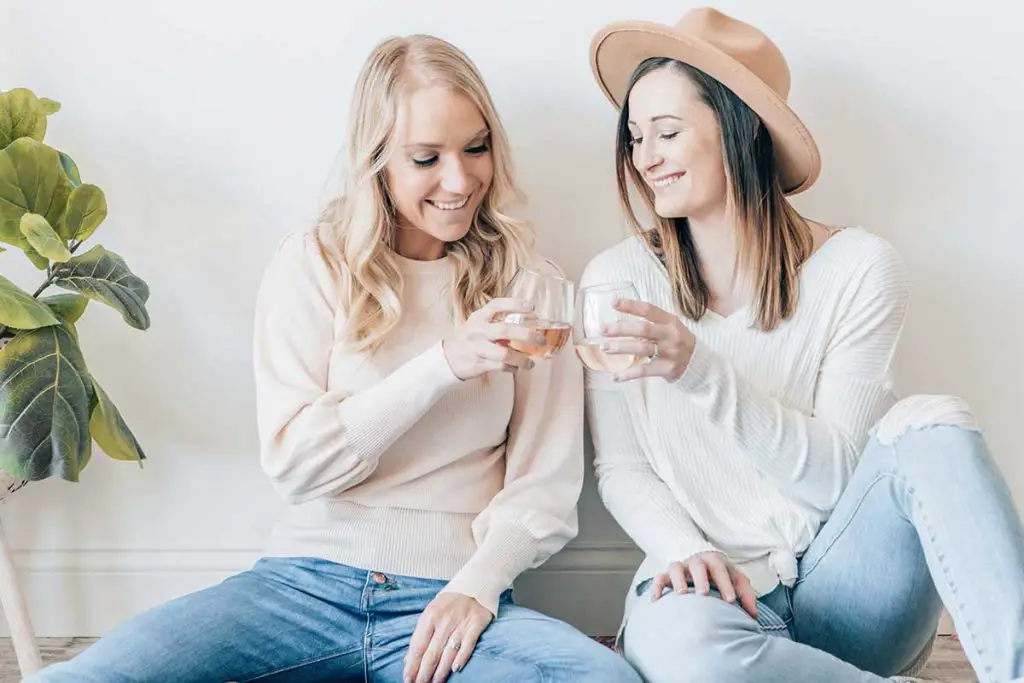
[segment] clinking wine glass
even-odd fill
[[[634,363],[635,356],[627,354],[609,354],[602,349],[602,345],[607,341],[603,332],[604,325],[636,318],[617,310],[612,306],[617,299],[626,299],[639,300],[639,295],[633,284],[628,282],[619,282],[593,285],[581,288],[578,293],[574,317],[573,334],[576,353],[587,368],[596,372],[615,373],[626,369]]]
[[[501,343],[536,360],[550,358],[563,348],[571,336],[573,304],[573,283],[557,275],[547,274],[528,268],[521,268],[511,282],[507,295],[530,302],[535,306],[532,314],[506,314],[503,319],[507,323],[527,326],[541,332],[545,341],[540,344],[525,343],[513,340],[506,340]]]

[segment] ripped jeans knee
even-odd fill
[[[948,395],[914,395],[899,401],[879,420],[875,427],[874,434],[880,444],[891,445],[903,436],[908,430],[925,428],[933,426],[953,426],[975,431],[981,431],[977,420],[966,402],[962,398]]]

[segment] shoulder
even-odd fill
[[[659,271],[660,265],[655,257],[639,237],[631,236],[601,251],[590,260],[584,270],[580,285],[584,286],[617,281],[628,281],[635,282]]]
[[[903,257],[893,244],[879,235],[860,227],[854,227],[845,229],[830,239],[821,249],[819,254],[822,258],[816,271],[821,281],[832,282],[835,289],[835,301],[846,314],[857,318],[862,314],[873,314],[882,311],[889,311],[904,315],[909,304],[910,292],[910,277]]]
[[[908,269],[902,256],[891,242],[879,235],[861,227],[854,227],[845,229],[830,239],[839,241],[831,245],[827,243],[822,249],[830,246],[835,247],[830,253],[829,268],[848,277],[854,285],[861,286],[868,284],[900,290],[908,290],[910,285]]]
[[[881,264],[890,267],[903,267],[903,260],[901,255],[892,243],[880,235],[860,226],[844,228],[830,239],[836,241],[835,257],[855,267],[876,267]]]
[[[265,268],[261,284],[261,291],[281,295],[322,296],[332,301],[336,299],[337,287],[337,279],[315,229],[289,232],[282,236],[273,251]]]

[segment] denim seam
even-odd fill
[[[949,586],[954,598],[956,607],[963,617],[964,624],[967,628],[972,644],[984,661],[985,672],[991,675],[992,669],[991,663],[988,659],[985,649],[979,646],[979,640],[972,621],[967,617],[967,612],[945,562],[945,553],[941,551],[929,519],[915,494],[915,489],[904,479],[900,479],[906,487],[908,494],[913,501],[915,509],[920,516],[933,548],[944,578]],[[889,447],[893,452],[899,467],[899,440]]]
[[[363,661],[364,665],[364,681],[372,681],[373,662],[372,631],[375,617],[371,614],[367,614],[367,619],[366,626],[364,630],[364,641],[363,645],[364,651]]]
[[[850,526],[863,505],[868,494],[871,493],[875,486],[886,477],[893,476],[892,473],[885,472],[880,474],[866,487],[853,512],[844,525],[835,535],[827,547],[823,550],[815,561],[797,580],[794,585],[794,588],[802,583],[808,578],[824,559],[832,548],[839,540]]]
[[[252,678],[246,679],[249,681],[257,681],[289,671],[293,671],[312,664],[316,664],[348,655],[359,651],[361,647],[357,647],[332,653],[324,656],[315,657],[258,675]]]

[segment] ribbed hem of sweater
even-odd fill
[[[265,555],[279,557],[315,557],[357,568],[388,574],[447,581],[456,575],[477,550],[471,529],[476,513],[453,513],[389,507],[369,507],[350,502],[324,500],[320,499],[291,507],[273,532],[265,550]]]

